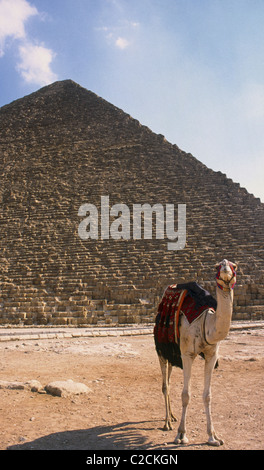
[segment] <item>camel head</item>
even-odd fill
[[[237,264],[231,262],[225,259],[221,262],[216,264],[215,267],[217,271],[216,280],[218,287],[222,289],[229,289],[229,290],[234,288],[236,281],[236,276]]]

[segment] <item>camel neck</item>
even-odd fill
[[[224,291],[217,287],[216,289],[217,303],[217,307],[215,315],[207,315],[206,324],[206,336],[208,343],[213,344],[224,339],[227,335],[229,331],[230,327],[232,314],[233,304],[233,290],[228,291]]]

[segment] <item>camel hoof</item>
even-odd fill
[[[173,430],[173,428],[170,422],[168,423],[166,423],[163,428],[163,431],[169,431]]]
[[[183,445],[188,444],[189,440],[188,439],[184,434],[185,433],[178,433],[178,435],[176,437],[174,442],[177,444],[181,444]]]
[[[224,441],[220,439],[216,439],[212,438],[212,440],[208,440],[208,445],[218,447],[224,444]]]

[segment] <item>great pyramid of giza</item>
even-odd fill
[[[157,304],[167,284],[195,280],[214,293],[214,264],[224,258],[239,263],[238,282],[235,293],[234,319],[260,319],[264,313],[264,248],[263,244],[264,222],[264,204],[220,172],[214,172],[191,155],[168,142],[162,135],[157,135],[121,110],[70,80],[64,80],[45,87],[0,109],[0,155],[1,171],[0,192],[1,208],[0,267],[1,271],[0,324],[53,324],[68,325],[141,323],[153,321]],[[109,197],[110,208],[116,204],[125,204],[131,211],[134,204],[162,205],[173,204],[177,213],[178,204],[186,204],[186,244],[183,250],[168,250],[168,240],[154,237],[147,239],[100,237],[101,224],[98,218],[98,239],[81,239],[78,230],[82,218],[78,213],[82,204],[93,204],[100,212],[101,196]],[[155,217],[153,216],[153,234],[155,234]]]

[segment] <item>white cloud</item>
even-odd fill
[[[129,46],[129,42],[124,38],[122,37],[118,37],[116,41],[115,40],[115,45],[119,48],[123,50],[124,49],[128,47]]]
[[[25,27],[25,23],[30,17],[39,14],[36,8],[28,3],[26,0],[0,0],[0,57],[4,55],[5,50],[6,40],[10,37],[17,39],[22,39],[26,37]]]
[[[42,45],[35,45],[31,43],[25,43],[19,47],[19,53],[21,61],[17,66],[17,69],[21,74],[24,79],[27,83],[32,83],[42,85],[46,85],[56,80],[57,78],[56,74],[53,73],[50,66],[52,61],[55,56],[54,52],[50,49],[47,48]]]
[[[17,40],[18,46],[18,53],[20,60],[16,68],[26,82],[41,85],[47,85],[58,78],[51,70],[51,64],[56,54],[50,49],[46,48],[44,44],[38,45],[36,41],[31,40],[28,35],[25,28],[26,21],[32,16],[36,16],[43,21],[44,16],[38,12],[37,8],[26,0],[0,0],[0,57],[3,57],[6,50],[7,39]]]
[[[127,47],[132,46],[135,40],[140,24],[139,22],[124,19],[120,19],[120,21],[116,23],[116,25],[96,27],[94,30],[102,33],[107,41],[108,45],[114,46],[122,50],[126,49]]]

